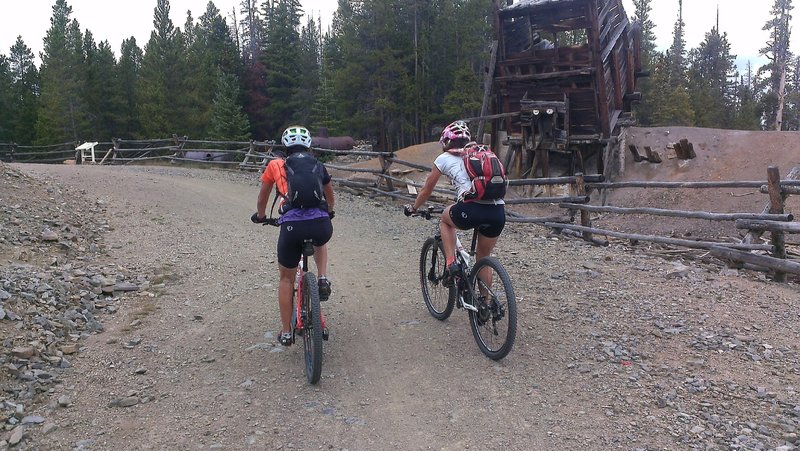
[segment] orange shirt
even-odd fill
[[[270,161],[262,174],[261,178],[261,182],[277,185],[278,191],[284,194],[288,192],[288,185],[285,173],[285,162],[281,157]]]

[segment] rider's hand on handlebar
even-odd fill
[[[263,224],[267,223],[267,218],[266,216],[262,217],[259,217],[257,212],[256,212],[250,218],[253,223],[259,224]]]
[[[332,210],[328,212],[329,216],[329,219],[332,220],[333,220],[335,215],[335,211]]]

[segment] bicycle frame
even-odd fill
[[[456,287],[458,291],[457,300],[459,307],[478,313],[478,308],[473,305],[473,299],[465,300],[464,297],[465,292],[470,297],[472,296],[473,288],[469,275],[471,268],[474,263],[474,259],[477,240],[477,230],[474,229],[471,246],[469,251],[463,246],[457,232],[456,235],[456,255],[461,264],[461,269],[460,280]],[[435,234],[436,239],[441,240],[441,234],[437,231]],[[465,286],[460,285],[465,283]]]

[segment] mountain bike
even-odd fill
[[[422,247],[420,258],[420,280],[423,299],[431,315],[438,320],[443,321],[450,317],[455,307],[465,310],[468,314],[473,335],[482,353],[494,360],[502,360],[511,350],[516,338],[517,309],[514,291],[510,277],[505,269],[496,257],[488,256],[474,262],[479,227],[474,228],[469,252],[464,248],[457,234],[456,239],[456,257],[460,265],[460,272],[450,279],[446,273],[446,259],[438,225],[432,237],[427,238]],[[430,220],[433,213],[442,213],[442,208],[429,207],[410,214]]]
[[[303,244],[302,256],[297,268],[293,300],[292,322],[292,342],[294,343],[297,335],[303,336],[304,350],[305,372],[309,384],[315,384],[319,382],[321,375],[323,355],[323,341],[328,341],[329,334],[321,307],[318,283],[315,273],[308,271],[308,258],[314,254],[314,247],[311,239],[306,239]],[[264,224],[278,226],[276,219],[268,218]]]

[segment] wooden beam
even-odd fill
[[[800,223],[794,222],[785,222],[765,220],[747,219],[738,219],[735,223],[736,228],[743,229],[766,231],[774,232],[779,231],[791,234],[800,234]]]
[[[800,263],[796,262],[768,256],[754,254],[747,252],[738,251],[730,248],[718,247],[712,247],[710,250],[711,254],[717,257],[731,260],[753,264],[771,269],[778,273],[788,273],[800,275]]]
[[[780,214],[784,212],[784,208],[785,199],[781,190],[780,181],[780,173],[777,166],[770,166],[767,171],[768,175],[768,188],[770,200],[770,209],[769,213],[774,214]],[[782,259],[786,259],[785,236],[783,231],[773,230],[770,235],[772,245],[775,246],[774,257]],[[780,271],[776,271],[775,276],[776,281],[781,282],[785,282],[785,273]]]
[[[787,180],[781,181],[781,187],[782,189],[788,186],[797,186],[795,185],[788,185],[786,181],[794,181],[800,178],[800,166],[795,166],[790,172],[787,176]],[[753,242],[757,239],[762,235],[761,231],[754,230],[750,232],[743,238],[742,243],[749,243]],[[771,207],[771,203],[766,205],[763,209],[763,213],[769,213]]]
[[[558,206],[568,209],[579,209],[594,212],[600,212],[622,214],[643,214],[659,216],[699,219],[714,221],[757,220],[782,221],[786,222],[793,221],[794,218],[792,214],[775,214],[741,213],[715,213],[700,211],[688,211],[665,209],[637,207],[623,207],[582,205],[563,203]]]
[[[763,185],[764,181],[730,181],[708,182],[679,182],[657,181],[631,181],[627,182],[602,182],[598,183],[592,182],[587,182],[587,186],[600,189],[637,188],[753,188],[758,189]],[[780,182],[781,187],[788,186],[800,186],[800,181],[796,180],[784,180]]]
[[[726,243],[689,240],[657,236],[626,233],[594,228],[588,228],[581,226],[571,224],[549,223],[545,223],[546,226],[556,229],[568,229],[625,239],[637,241],[645,241],[684,247],[699,249],[710,249],[715,246],[727,247],[735,249],[771,251],[774,249],[772,245],[748,244],[734,243]]]
[[[535,203],[559,203],[563,202],[578,203],[589,202],[589,196],[575,196],[571,197],[537,197],[533,198],[503,199],[506,205],[526,204]]]
[[[497,58],[498,44],[498,40],[492,41],[490,59],[489,65],[484,83],[484,93],[480,114],[482,118],[488,114],[491,92]],[[476,137],[482,142],[486,119],[484,118],[479,121]]]

